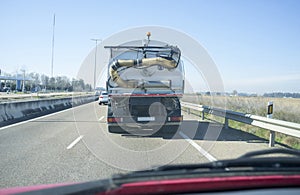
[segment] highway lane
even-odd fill
[[[191,115],[184,115],[184,121],[181,127],[176,133],[164,132],[155,134],[151,136],[140,136],[128,134],[114,134],[108,133],[106,125],[106,106],[99,106],[96,101],[85,105],[80,106],[33,120],[22,124],[6,128],[0,128],[0,176],[0,188],[7,187],[54,183],[87,181],[97,179],[106,178],[118,173],[124,173],[129,171],[143,169],[166,164],[197,163],[207,162],[218,159],[235,158],[249,151],[264,149],[268,148],[267,143],[257,137],[250,134],[233,129],[223,129],[221,125],[204,121],[199,122],[198,117]]]

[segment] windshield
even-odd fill
[[[1,26],[0,37],[0,176],[0,188],[60,183],[84,182],[107,178],[136,171],[157,169],[171,165],[195,165],[229,159],[237,159],[246,153],[273,149],[287,149],[300,151],[300,119],[299,115],[300,95],[300,20],[300,1],[270,1],[266,0],[236,1],[157,1],[90,1],[84,2],[62,1],[18,1],[1,0],[0,5]],[[269,154],[268,157],[284,156],[287,154]]]

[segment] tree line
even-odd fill
[[[27,81],[25,81],[25,90],[28,91],[36,91],[34,92],[41,91],[70,91],[68,92],[77,91],[90,91],[92,90],[92,86],[90,84],[86,84],[83,79],[75,79],[73,78],[71,79],[66,76],[60,76],[50,77],[44,74],[41,74],[33,72],[32,73],[26,74],[26,78],[31,78],[31,80]],[[8,81],[10,82],[5,85],[10,85],[8,86],[12,89],[10,90],[16,90],[16,82],[14,81]],[[4,85],[4,83],[1,84]]]
[[[275,92],[271,93],[264,93],[263,96],[266,97],[270,97],[285,98],[300,98],[300,93],[293,93],[285,92],[287,93],[283,92]]]

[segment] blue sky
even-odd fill
[[[259,93],[276,91],[295,92],[300,92],[300,1],[294,0],[221,0],[203,1],[199,0],[193,1],[164,1],[160,0],[144,1],[138,0],[102,1],[98,0],[76,1],[0,0],[0,67],[3,71],[12,73],[17,71],[20,67],[24,67],[30,72],[37,72],[51,75],[51,47],[53,14],[56,13],[55,44],[54,75],[66,75],[72,77],[76,76],[82,62],[94,47],[94,42],[90,41],[91,38],[100,38],[104,39],[117,32],[133,27],[152,25],[164,26],[174,28],[186,33],[201,43],[207,50],[216,63],[222,77],[226,91],[231,91],[235,89],[241,92],[255,92]]]

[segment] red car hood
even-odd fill
[[[194,192],[201,192],[216,191],[249,189],[253,189],[279,187],[300,187],[300,175],[268,175],[266,176],[242,176],[220,177],[189,178],[181,179],[170,179],[162,180],[146,181],[127,183],[123,184],[118,187],[112,188],[108,188],[104,191],[99,191],[95,194],[107,195],[120,194],[167,194],[171,193]],[[79,185],[89,184],[87,183],[65,183],[63,184],[58,184],[44,185],[25,187],[21,187],[4,189],[0,190],[0,194],[13,194],[26,192],[30,192],[34,193],[36,191],[48,189],[52,189],[54,191],[47,191],[47,193],[58,194],[58,192],[67,193],[78,193],[81,191],[63,191],[67,186],[72,187],[67,190],[71,190],[73,185],[77,190]],[[39,192],[43,193],[42,191]]]

